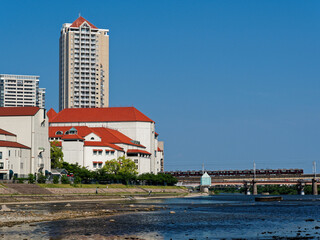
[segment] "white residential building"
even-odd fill
[[[26,177],[30,172],[30,147],[24,145],[17,142],[17,136],[10,132],[0,129],[0,180],[12,179],[13,176],[20,177]]]
[[[0,74],[0,107],[13,107],[32,106],[36,106],[44,108],[45,104],[45,88],[39,88],[39,76],[23,75]]]
[[[157,174],[159,172],[163,170],[163,143],[158,143],[158,135],[155,131],[155,122],[133,107],[110,107],[108,108],[79,108],[65,109],[56,114],[53,109],[49,110],[48,114],[50,125],[50,133],[51,129],[58,130],[51,127],[65,127],[64,132],[72,128],[72,127],[79,130],[78,127],[89,127],[93,133],[97,132],[97,128],[107,129],[110,132],[115,131],[120,133],[124,136],[129,139],[126,144],[122,141],[117,141],[112,138],[102,142],[115,145],[121,149],[114,149],[119,152],[114,152],[118,155],[124,154],[134,160],[139,167],[139,172],[148,172]],[[107,145],[95,143],[94,142],[93,149],[89,151],[91,155],[94,149],[98,149],[103,153],[109,149]],[[84,141],[89,142],[88,135],[81,133],[78,139],[78,142]],[[92,158],[84,152],[83,155],[85,161]],[[56,138],[51,132],[49,137]],[[64,153],[64,148],[62,143],[62,148]],[[98,148],[98,146],[104,147],[106,148]],[[96,135],[100,137],[102,137],[98,134]]]
[[[48,119],[46,115],[45,109],[41,109],[38,107],[0,107],[0,128],[14,134],[18,143],[30,148],[30,154],[27,161],[24,166],[25,170],[23,174],[28,173],[36,173],[40,172],[44,173],[51,170],[50,149],[50,144],[48,138]]]
[[[64,156],[64,161],[74,164],[76,163],[91,170],[102,168],[105,162],[120,157],[125,156],[131,159],[135,162],[139,174],[150,172],[150,163],[151,153],[147,152],[143,145],[135,143],[133,140],[116,130],[100,127],[74,126],[76,127],[56,126],[49,126],[49,137],[52,144],[58,144],[62,149]]]
[[[108,29],[99,29],[81,16],[72,23],[64,23],[61,30],[60,41],[59,89],[59,110],[67,108],[78,108],[105,107],[109,107],[109,40]]]

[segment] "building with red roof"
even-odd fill
[[[17,135],[3,129],[0,129],[0,180],[4,180],[12,178],[16,173],[16,176],[23,177],[27,176],[30,163],[30,152],[31,148],[27,146],[17,142]]]
[[[48,137],[48,119],[46,115],[45,109],[37,107],[0,107],[0,145],[3,158],[0,160],[0,179],[8,178],[8,172],[12,172],[11,177],[13,173],[19,177],[26,177],[28,174],[41,172],[44,174],[51,171],[50,150],[50,145]],[[1,170],[1,166],[5,167]]]
[[[75,127],[67,126],[56,126],[52,127],[49,127],[49,136],[50,140],[53,144],[62,148],[64,155],[64,161],[71,163],[77,163],[91,170],[95,170],[99,168],[102,168],[105,162],[120,157],[125,156],[132,159],[136,163],[137,169],[140,174],[150,172],[151,153],[144,151],[146,147],[135,141],[118,131],[113,129],[102,127],[74,126]]]
[[[108,108],[80,108],[64,109],[58,113],[52,114],[54,110],[49,110],[50,114],[49,119],[49,135],[51,141],[56,140],[61,141],[62,149],[65,154],[66,150],[65,144],[70,144],[64,135],[69,134],[70,130],[77,130],[73,137],[68,136],[68,138],[82,138],[85,140],[77,139],[73,139],[75,145],[79,147],[77,154],[81,152],[82,156],[75,157],[76,153],[74,152],[72,158],[67,161],[75,163],[76,161],[80,164],[89,168],[95,168],[98,166],[92,162],[98,159],[103,162],[125,155],[125,156],[134,160],[138,168],[139,173],[150,172],[157,173],[163,170],[163,142],[158,141],[158,135],[155,131],[155,122],[140,111],[134,107],[110,107]],[[94,149],[102,149],[101,155],[99,151],[94,156]],[[112,156],[110,150],[114,151]],[[71,153],[67,158],[71,157]]]

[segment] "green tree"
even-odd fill
[[[62,168],[63,164],[63,154],[62,149],[57,145],[59,144],[58,141],[55,141],[51,143],[50,155],[51,161],[51,168]]]
[[[124,157],[126,156],[122,156],[123,157],[119,157],[117,160],[120,164],[121,166],[119,172],[120,174],[131,175],[136,175],[138,174],[136,166],[133,160],[126,158]]]
[[[119,161],[115,159],[111,159],[113,160],[106,161],[104,167],[103,166],[104,171],[110,174],[118,174],[121,166]]]

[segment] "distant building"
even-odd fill
[[[2,139],[7,142],[1,145],[7,149],[0,151],[2,155],[2,161],[0,158],[0,171],[1,169],[1,161],[4,167],[0,173],[4,173],[4,171],[11,171],[19,176],[22,174],[24,176],[30,173],[34,174],[40,172],[44,174],[51,170],[50,153],[50,144],[48,138],[48,121],[45,110],[38,107],[2,107],[0,110],[0,127],[8,134],[3,134]],[[28,149],[30,155],[28,155],[24,149]]]
[[[72,23],[64,23],[61,30],[60,39],[59,92],[59,109],[60,111],[66,108],[84,108],[109,107],[109,40],[108,29],[99,29],[88,21],[82,17],[80,17]]]
[[[91,169],[102,167],[106,161],[121,156],[125,156],[131,159],[136,163],[139,173],[149,172],[155,174],[163,170],[164,152],[164,146],[163,142],[158,142],[158,135],[155,131],[155,122],[133,107],[110,107],[108,108],[81,108],[65,109],[57,113],[52,109],[48,110],[49,123],[50,141],[58,140],[59,141],[66,160],[71,163],[79,162],[78,163]]]
[[[39,76],[23,75],[0,74],[0,107],[14,107],[33,106],[37,106],[43,108],[45,107],[45,88],[39,88]]]
[[[39,88],[37,100],[37,106],[41,108],[45,108],[45,88]]]

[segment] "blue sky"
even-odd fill
[[[134,106],[155,121],[159,138],[165,141],[165,170],[201,169],[202,162],[207,169],[250,169],[254,160],[259,168],[304,168],[306,172],[311,172],[313,160],[320,164],[320,101],[320,1],[227,1],[155,1],[1,1],[0,16],[2,31],[0,39],[0,73],[40,75],[40,86],[47,88],[46,107],[58,110],[58,41],[62,23],[72,23],[80,14],[98,27],[110,29],[110,106]]]

